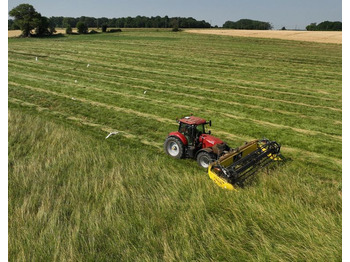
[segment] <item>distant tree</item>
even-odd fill
[[[52,23],[53,23],[55,27],[60,28],[64,28],[65,26],[63,25],[63,21],[64,17],[63,16],[55,17],[53,16],[49,18]]]
[[[56,34],[55,26],[56,28],[56,24],[54,20],[50,18],[48,18],[48,30],[50,35],[54,34],[55,32]]]
[[[116,27],[117,25],[117,18],[111,18],[113,19],[109,19],[108,22],[108,26],[111,27]]]
[[[108,27],[107,24],[103,24],[105,25],[102,25],[102,32],[106,32]]]
[[[18,25],[15,24],[13,19],[8,19],[8,30],[18,30],[20,29]]]
[[[169,25],[169,17],[166,15],[164,18],[164,26],[166,29]]]
[[[78,21],[76,18],[68,17],[64,17],[62,23],[63,27],[66,28],[67,28],[67,27],[69,24],[72,28],[75,27]]]
[[[14,23],[13,19],[8,19],[8,30],[11,30],[11,28]]]
[[[103,18],[99,18],[95,19],[97,24],[96,28],[97,27],[98,28],[104,26],[102,25],[107,25],[108,27],[109,23],[109,19],[105,17],[101,17]]]
[[[145,25],[143,17],[139,16],[138,16],[134,18],[134,25],[139,28],[141,27],[145,27]]]
[[[66,28],[66,34],[72,34],[72,27],[68,24]]]
[[[259,21],[255,20],[247,19],[241,19],[235,22],[231,21],[227,21],[223,24],[223,28],[239,29],[258,30],[268,30],[272,29],[272,25],[268,22]]]
[[[122,17],[122,18],[117,19],[117,22],[116,27],[124,27],[125,29],[126,25],[126,18]]]
[[[314,23],[309,24],[311,25],[306,26],[306,30],[311,31],[342,31],[342,22],[337,21],[335,22],[325,21],[318,24]]]
[[[173,32],[177,32],[181,30],[179,28],[176,24],[172,29]]]
[[[32,5],[28,4],[21,4],[9,11],[9,15],[14,18],[14,22],[22,31],[22,36],[27,37],[31,36],[31,31],[41,24],[44,21],[41,21],[41,17],[40,13],[36,12],[35,8]]]
[[[231,29],[235,28],[235,22],[231,21],[227,21],[223,24],[223,28],[231,28]]]
[[[35,29],[35,32],[37,36],[47,36],[51,34],[48,28],[49,28],[49,21],[47,17],[42,17],[41,14],[39,18],[37,18],[37,25]]]
[[[325,21],[323,22],[322,22],[317,25],[317,29],[320,31],[342,31],[342,23],[338,21],[336,22]]]
[[[77,30],[79,34],[87,34],[88,32],[88,27],[84,22],[80,22],[80,20],[76,25]]]
[[[133,19],[134,20],[132,17],[128,16],[125,20],[124,27],[126,28],[130,28],[134,27]]]
[[[174,17],[170,19],[170,23],[169,23],[171,28],[179,28],[179,19],[178,17]]]
[[[286,30],[285,26],[284,26],[280,29],[282,30]]]
[[[317,29],[317,24],[315,23],[311,23],[310,25],[306,26],[306,30],[309,31],[316,31]]]
[[[87,17],[83,16],[79,18],[79,22],[83,22],[87,27],[97,27],[97,19],[93,17]]]

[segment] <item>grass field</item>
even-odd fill
[[[8,39],[9,160],[9,261],[242,261],[341,261],[342,192],[341,171],[342,152],[341,45],[278,40],[150,31],[128,31],[120,33],[33,39]],[[176,129],[175,118],[190,114],[213,120],[212,133],[235,147],[251,139],[266,137],[281,143],[283,155],[290,160],[277,169],[259,173],[245,188],[235,192],[225,191],[216,186],[194,160],[173,160],[163,153],[162,144],[167,134]],[[109,131],[120,131],[118,135],[105,139]]]

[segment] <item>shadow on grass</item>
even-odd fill
[[[28,37],[29,36],[18,35],[20,36],[8,37],[11,38],[28,39],[32,38],[39,39],[49,39],[58,38],[67,37],[64,34],[60,33],[57,34],[41,36],[38,36],[34,34],[32,34]]]
[[[65,35],[61,33],[57,33],[59,34],[55,34],[48,36],[37,36],[35,35],[31,37],[43,39],[47,39],[60,38],[65,37]]]

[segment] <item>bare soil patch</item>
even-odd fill
[[[295,31],[285,30],[281,31],[267,30],[245,30],[223,29],[190,29],[184,31],[191,33],[207,34],[222,35],[232,36],[247,37],[268,38],[272,38],[288,40],[305,41],[311,42],[328,43],[342,44],[342,32],[338,31]]]

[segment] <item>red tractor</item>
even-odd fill
[[[249,142],[245,142],[242,146],[235,148],[231,148],[219,138],[212,136],[210,131],[206,132],[206,125],[211,126],[211,122],[198,117],[190,116],[177,120],[179,126],[179,130],[175,132],[170,132],[164,143],[164,148],[167,154],[175,158],[183,158],[187,157],[197,159],[198,164],[202,167],[208,169],[209,176],[218,186],[231,190],[235,189],[233,185],[243,185],[243,182],[254,174],[258,170],[265,167],[270,163],[276,161],[281,161],[284,159],[280,154],[280,146],[277,142],[269,140],[265,138],[261,139],[256,139]]]
[[[176,121],[179,123],[179,127],[178,131],[172,132],[170,133],[164,143],[164,149],[167,154],[175,158],[191,158],[196,159],[199,165],[204,168],[208,168],[210,163],[216,160],[221,156],[229,152],[230,150],[229,146],[220,139],[213,136],[211,136],[211,131],[206,131],[206,125],[211,126],[211,122],[201,118],[193,116],[188,116]]]

